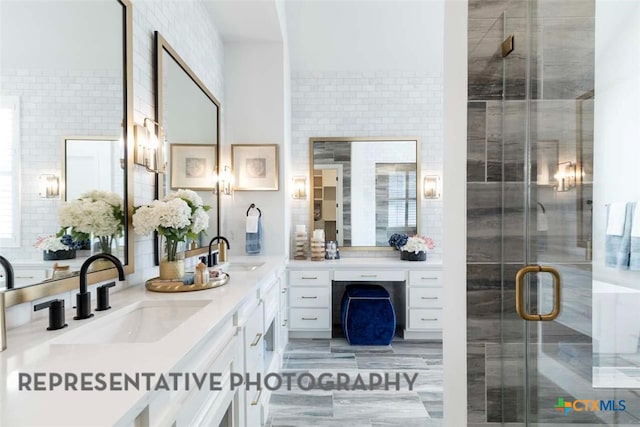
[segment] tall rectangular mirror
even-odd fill
[[[311,212],[311,229],[324,229],[326,240],[336,240],[342,248],[389,248],[388,239],[393,233],[418,234],[420,213],[419,186],[419,143],[417,138],[310,138]]]
[[[166,194],[179,188],[195,190],[200,196],[205,204],[212,208],[208,211],[210,222],[206,231],[202,233],[198,241],[188,246],[187,256],[193,256],[203,252],[210,239],[218,235],[220,220],[216,177],[218,172],[220,103],[180,56],[160,34],[156,32],[156,116],[165,133],[164,149],[167,167],[165,175],[159,175],[157,186],[158,199]],[[159,244],[156,247],[156,262],[158,262]]]
[[[14,267],[17,287],[56,282],[62,286],[77,286],[78,279],[74,275],[90,252],[79,251],[75,258],[58,261],[46,261],[45,251],[34,245],[44,237],[54,235],[60,230],[59,209],[66,200],[74,199],[90,190],[106,190],[115,192],[122,198],[124,214],[123,234],[119,236],[119,256],[129,274],[134,270],[133,240],[127,213],[133,205],[132,152],[133,77],[132,64],[132,12],[129,0],[62,1],[20,1],[8,0],[0,2],[0,135],[0,207],[0,255],[7,257]],[[101,187],[99,175],[103,174],[89,167],[84,156],[91,145],[108,139],[110,157],[101,160],[101,167],[108,173],[110,182],[108,188]],[[68,279],[52,280],[54,262],[69,266]],[[115,276],[115,269],[90,276],[89,282]],[[47,179],[48,190],[43,193],[39,187],[43,176]]]

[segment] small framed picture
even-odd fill
[[[210,190],[214,188],[215,184],[216,158],[216,145],[210,144],[171,144],[170,149],[170,181],[172,189]]]
[[[252,145],[232,144],[232,162],[234,174],[234,190],[243,191],[278,191],[278,146],[274,144]]]

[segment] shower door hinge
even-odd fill
[[[510,35],[508,38],[503,41],[502,46],[502,56],[503,58],[508,56],[514,49],[514,35]]]

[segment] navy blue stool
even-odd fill
[[[347,286],[342,299],[341,315],[342,327],[343,332],[349,344],[354,345],[390,345],[395,332],[396,317],[389,293],[382,286],[358,284]]]

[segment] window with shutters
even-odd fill
[[[0,243],[0,247],[18,247],[20,243],[19,189],[19,167],[20,159],[19,134],[19,124],[20,114],[18,97],[0,97],[0,208]]]
[[[417,192],[416,186],[417,180],[416,163],[398,163],[394,164],[376,163],[376,184],[377,212],[376,217],[377,241],[384,243],[388,238],[388,234],[401,233],[412,235],[417,233],[417,202],[416,198]]]

